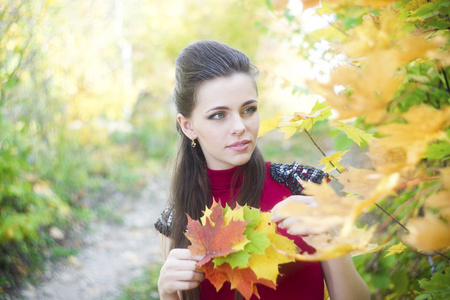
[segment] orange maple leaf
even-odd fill
[[[202,225],[199,221],[193,220],[188,216],[187,232],[185,234],[192,244],[187,248],[195,255],[205,255],[198,263],[199,266],[202,266],[213,258],[219,256],[224,256],[230,253],[238,251],[237,249],[233,249],[234,245],[247,241],[247,237],[243,234],[249,221],[239,221],[231,220],[226,226],[224,223],[225,219],[223,215],[223,208],[220,204],[214,203],[212,207],[211,206],[212,211],[210,216],[206,218],[205,225]]]
[[[205,275],[215,287],[217,291],[223,286],[224,281],[229,281],[231,284],[231,289],[237,289],[241,293],[244,298],[248,300],[254,294],[259,298],[256,284],[262,284],[274,289],[276,288],[276,284],[269,280],[262,278],[258,278],[251,268],[238,268],[240,267],[232,268],[227,262],[214,268],[214,263],[211,261],[201,267],[201,268],[205,273]]]

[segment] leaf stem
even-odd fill
[[[398,220],[393,216],[377,203],[374,204],[384,213],[388,216],[401,227],[406,231],[409,232],[409,231],[406,227],[405,225],[404,225]]]
[[[305,130],[304,132],[305,132],[316,147],[322,154],[324,157],[328,157],[327,156],[320,147],[315,141],[309,133]],[[343,173],[330,161],[329,163],[341,174]]]

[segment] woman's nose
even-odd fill
[[[244,123],[241,117],[240,116],[235,118],[234,118],[233,122],[232,133],[234,135],[240,136],[241,135],[246,131],[246,128]]]

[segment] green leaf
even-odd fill
[[[225,263],[229,263],[232,268],[239,267],[245,267],[248,263],[248,261],[251,255],[247,252],[242,250],[237,252],[231,253],[225,256],[217,257],[216,256],[213,260],[214,264],[216,267],[221,265]]]
[[[265,232],[253,231],[253,227],[251,231],[245,235],[250,242],[245,245],[243,250],[237,252],[231,253],[225,256],[213,258],[213,261],[216,267],[225,263],[229,263],[232,268],[237,267],[243,267],[247,266],[251,253],[258,254],[264,254],[266,248],[270,246],[271,244],[270,240]]]
[[[250,243],[246,244],[243,250],[249,252],[247,253],[264,254],[266,248],[270,246],[271,244],[270,240],[267,236],[267,233],[258,231],[252,231],[247,235],[247,239],[250,240]]]
[[[246,227],[247,228],[245,232],[244,230],[244,234],[248,234],[248,229],[249,229],[253,230],[260,221],[260,212],[256,209],[251,209],[246,204],[243,208],[244,216],[244,220],[249,220],[249,222]]]
[[[317,116],[304,120],[300,127],[304,129],[305,130],[309,130],[316,122],[324,120],[330,117],[332,113],[331,110],[332,108],[326,102],[322,102],[316,101],[315,105],[314,105],[309,114],[310,115],[318,114],[317,115]]]
[[[450,267],[447,267],[444,271],[444,273],[435,273],[430,280],[426,279],[419,280],[420,285],[427,293],[431,295],[431,299],[436,300],[441,300],[450,299]]]
[[[450,5],[449,1],[443,0],[439,0],[441,1],[436,1],[430,2],[422,6],[416,10],[412,17],[415,18],[415,17],[424,19],[427,18],[437,15],[442,12],[440,10]]]
[[[441,142],[428,145],[426,153],[424,157],[428,159],[435,159],[439,160],[444,158],[446,156],[450,155],[450,143],[447,141],[441,141]]]
[[[334,149],[340,151],[345,150],[351,148],[354,144],[355,143],[344,134],[341,134],[335,138],[334,143]]]
[[[341,122],[337,122],[337,129],[341,130],[351,139],[359,146],[361,146],[362,141],[370,142],[372,138],[373,134],[370,134],[364,131],[352,126],[347,125]]]
[[[392,282],[394,286],[394,290],[399,293],[403,293],[407,291],[408,291],[410,284],[409,275],[407,271],[403,269],[401,269],[397,271],[391,276]]]

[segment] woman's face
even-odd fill
[[[196,138],[202,149],[206,159],[207,167],[214,170],[223,170],[242,165],[248,162],[255,148],[259,127],[259,118],[256,86],[252,78],[245,74],[236,74],[229,77],[221,77],[204,82],[197,91],[196,103],[190,118],[186,119],[179,113],[178,120],[185,134],[191,139]]]

